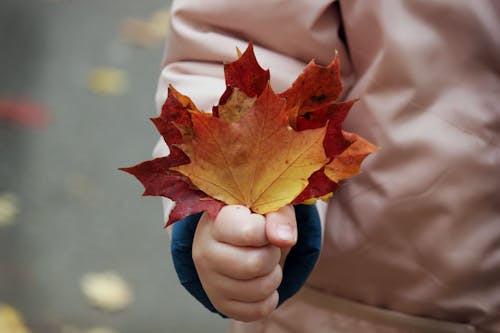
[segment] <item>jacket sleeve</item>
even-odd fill
[[[307,62],[313,59],[319,64],[328,65],[336,50],[341,58],[343,83],[347,92],[354,78],[347,50],[342,40],[340,10],[336,1],[328,0],[294,0],[290,1],[276,0],[235,1],[227,0],[204,1],[200,0],[173,1],[171,9],[170,33],[166,43],[164,57],[156,95],[156,102],[158,113],[166,98],[168,85],[172,84],[178,91],[190,97],[200,110],[211,110],[225,89],[222,63],[236,60],[236,47],[244,50],[250,41],[254,41],[254,51],[259,62],[263,68],[269,68],[271,72],[271,85],[275,91],[284,91],[300,73]],[[161,139],[153,152],[155,157],[168,155],[168,149]],[[164,199],[165,217],[174,205],[170,200]]]
[[[307,62],[313,59],[319,64],[328,65],[336,50],[341,58],[343,82],[348,88],[353,76],[345,47],[341,38],[339,9],[336,2],[329,0],[306,1],[302,0],[287,1],[275,0],[238,1],[222,0],[207,1],[195,0],[172,1],[170,34],[165,47],[165,53],[156,96],[158,111],[166,98],[168,85],[172,84],[180,92],[190,97],[200,110],[211,110],[225,89],[222,63],[236,60],[236,46],[244,51],[249,41],[253,41],[256,57],[263,68],[269,68],[271,72],[271,85],[275,91],[285,90],[302,71]],[[321,230],[319,214],[313,205],[296,207],[299,232],[299,241],[287,258],[284,270],[284,280],[279,290],[281,303],[295,293],[302,286],[317,260],[321,245]],[[191,245],[199,216],[193,216],[174,224],[171,247],[174,263],[181,282],[187,290],[209,309],[216,312],[201,286],[191,256]],[[160,156],[168,154],[168,147],[160,140],[153,155]],[[174,205],[170,200],[164,199],[165,217]]]

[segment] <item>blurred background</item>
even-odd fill
[[[228,322],[202,308],[179,284],[170,257],[168,235],[164,228],[160,198],[141,198],[142,188],[136,180],[116,169],[149,159],[158,137],[149,118],[155,115],[154,97],[169,17],[167,0],[0,0],[0,333],[53,332],[69,333],[164,332],[224,332]]]

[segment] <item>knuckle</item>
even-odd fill
[[[251,308],[237,314],[238,318],[237,319],[241,321],[248,322],[256,321],[257,320],[262,319],[268,316],[272,311],[267,304],[257,304],[259,305],[255,305],[251,306]]]
[[[282,255],[282,250],[279,248],[275,246],[270,246],[270,250],[269,251],[271,252],[270,256],[272,257],[274,262],[279,263],[280,260]]]
[[[268,300],[269,300],[268,305],[268,312],[270,313],[274,311],[277,307],[279,302],[279,295],[277,291],[275,291]]]
[[[274,268],[279,262],[281,255],[281,251],[279,248],[272,246],[265,247],[254,250],[247,256],[245,264],[245,271],[249,276],[254,277],[262,276],[271,273]]]
[[[260,273],[262,265],[262,263],[258,255],[252,255],[247,258],[244,268],[245,273],[250,277],[258,276]]]
[[[271,295],[264,301],[259,304],[256,309],[256,315],[258,318],[262,318],[267,317],[270,313],[274,311],[277,305],[278,301],[278,294],[279,293],[275,292]]]
[[[270,284],[262,283],[262,287],[257,290],[255,290],[253,297],[254,300],[260,301],[264,300],[271,295],[274,290],[276,290],[271,287],[270,288]]]
[[[214,305],[219,311],[227,316],[240,321],[247,322],[255,321],[267,317],[276,308],[278,301],[278,294],[276,291],[265,299],[259,302],[251,304],[248,304],[243,307],[235,307],[229,302],[225,302],[213,303]]]
[[[264,255],[262,251],[255,251],[250,255],[248,256],[246,262],[245,266],[245,270],[248,275],[252,277],[254,277],[262,275],[266,273],[266,259],[268,259]]]
[[[255,297],[261,300],[267,299],[273,292],[277,290],[282,280],[282,271],[280,266],[278,264],[270,274],[263,277],[259,280],[254,293]]]
[[[282,271],[281,266],[277,265],[271,274],[268,276],[266,278],[263,282],[264,284],[262,289],[265,289],[269,291],[273,291],[277,289],[281,283],[282,279]]]
[[[244,244],[253,244],[259,241],[259,232],[258,227],[256,224],[252,223],[246,223],[241,226],[240,232],[240,236],[241,240]]]

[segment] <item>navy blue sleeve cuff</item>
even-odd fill
[[[318,211],[314,205],[294,205],[297,220],[298,236],[297,244],[292,248],[286,259],[283,271],[283,279],[278,289],[279,297],[279,302],[278,306],[294,295],[302,286],[312,271],[319,256],[321,245],[321,226]],[[225,317],[224,315],[217,311],[210,301],[200,282],[192,257],[191,251],[195,231],[201,214],[196,214],[174,224],[171,243],[171,249],[174,266],[181,283],[187,290],[192,295],[208,309]]]

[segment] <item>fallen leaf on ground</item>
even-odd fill
[[[86,274],[81,280],[81,289],[83,294],[91,305],[103,310],[113,312],[125,309],[131,303],[133,298],[132,291],[128,284],[121,276],[114,272],[108,271],[110,272],[92,273]]]
[[[26,99],[12,98],[2,98],[0,101],[0,121],[9,122],[28,128],[40,128],[45,126],[48,124],[50,117],[49,113],[45,107],[41,105]]]
[[[120,29],[120,34],[123,39],[129,43],[136,46],[143,47],[152,47],[157,44],[158,40],[157,35],[152,33],[151,28],[149,22],[136,18],[126,18],[122,23]]]
[[[126,18],[122,23],[120,29],[120,34],[123,39],[129,43],[141,47],[153,47],[161,44],[164,40],[168,33],[169,19],[169,12],[166,10],[159,10],[153,14],[149,20],[146,20],[138,18]]]
[[[119,96],[125,94],[127,87],[128,82],[127,78],[127,74],[122,70],[114,68],[104,67],[94,68],[89,74],[88,79],[88,86],[89,90],[97,94],[104,95]]]
[[[340,64],[337,55],[327,67],[310,62],[288,90],[277,94],[272,89],[269,82],[270,72],[261,68],[256,59],[251,42],[244,54],[238,51],[239,59],[223,66],[227,87],[211,114],[198,110],[189,97],[183,95],[171,86],[159,117],[152,120],[172,152],[169,156],[141,163],[133,167],[120,169],[135,176],[145,187],[144,195],[164,196],[174,200],[175,206],[166,225],[198,212],[205,211],[214,216],[224,204],[244,205],[256,213],[265,214],[289,204],[311,203],[318,199],[328,199],[339,186],[339,181],[358,173],[360,163],[378,147],[355,135],[342,131],[342,125],[355,100],[336,103],[336,99],[341,95]]]
[[[150,22],[151,30],[160,38],[164,38],[167,36],[169,29],[170,14],[168,10],[166,9],[162,9],[154,12],[151,17],[149,21]]]
[[[15,219],[19,212],[19,200],[15,194],[9,193],[0,194],[0,227],[6,227],[15,224]]]
[[[0,303],[0,333],[32,333],[25,324],[21,315],[18,311],[9,305]]]

